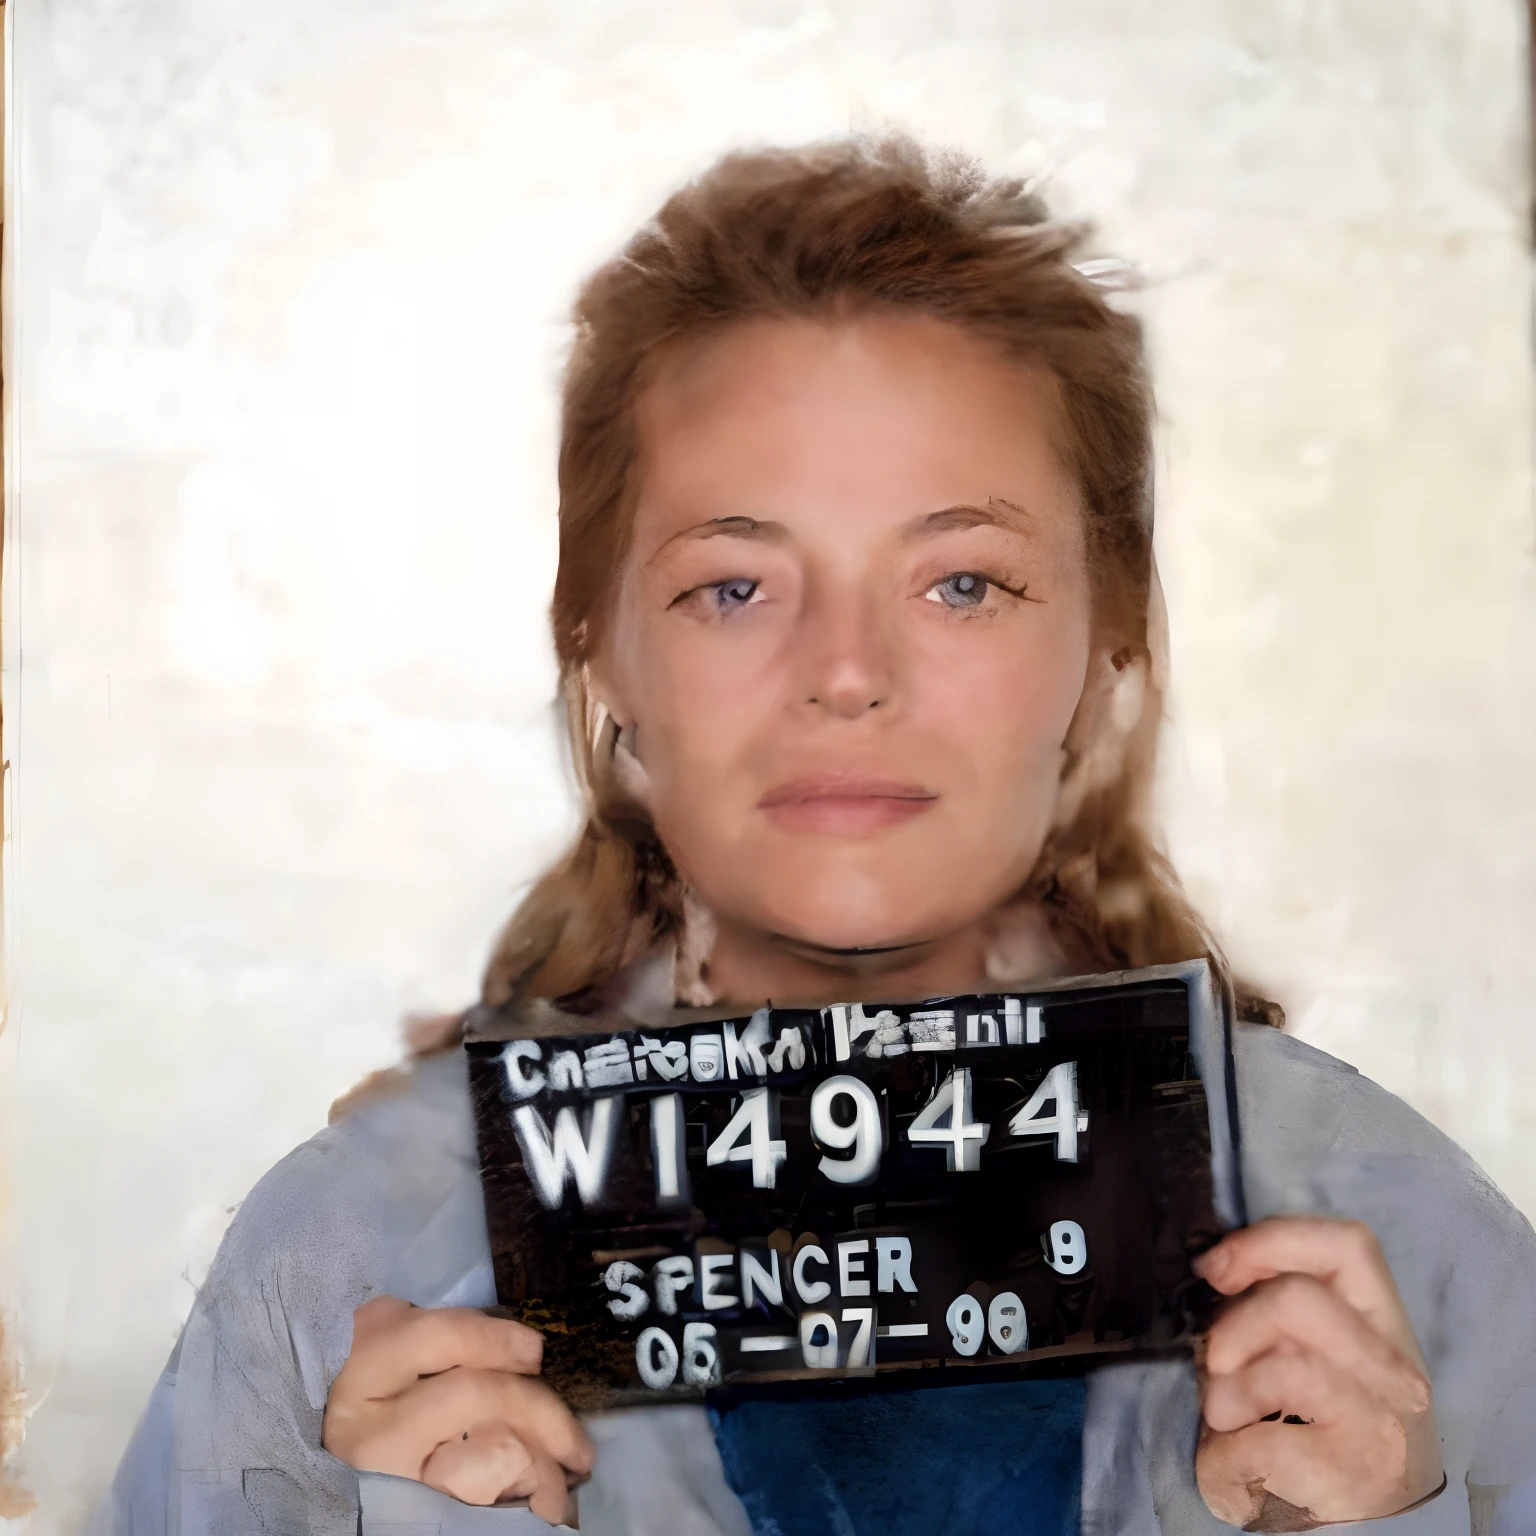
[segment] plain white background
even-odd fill
[[[20,1471],[42,1502],[32,1532],[76,1532],[105,1482],[234,1207],[266,1166],[321,1125],[331,1098],[395,1055],[402,1017],[467,1002],[493,929],[572,827],[543,618],[553,567],[554,398],[572,286],[677,182],[731,143],[799,140],[893,121],[1031,176],[1142,268],[1162,406],[1160,556],[1171,609],[1175,685],[1163,791],[1172,850],[1239,963],[1285,1004],[1296,1031],[1395,1088],[1467,1146],[1528,1212],[1535,1210],[1536,710],[1523,7],[1514,0],[736,0],[15,0],[4,701],[11,790],[7,939],[12,1001],[1,1051],[6,1180],[5,1291],[24,1340],[32,1416]]]

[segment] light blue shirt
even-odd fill
[[[405,1480],[356,1473],[320,1448],[326,1393],[350,1351],[352,1311],[367,1298],[388,1293],[424,1306],[489,1306],[495,1298],[463,1055],[453,1051],[417,1063],[395,1091],[363,1105],[281,1161],[242,1204],[92,1527],[92,1536],[528,1536],[550,1528],[525,1509],[477,1510]],[[1536,1233],[1467,1156],[1410,1108],[1342,1063],[1265,1026],[1237,1025],[1234,1043],[1245,1193],[1250,1219],[1278,1213],[1352,1216],[1369,1224],[1382,1242],[1430,1369],[1448,1479],[1444,1492],[1418,1510],[1361,1528],[1387,1536],[1509,1536],[1536,1531]],[[1099,1366],[1089,1377],[1084,1433],[1082,1503],[1084,1536],[1204,1536],[1233,1530],[1207,1512],[1193,1478],[1199,1414],[1194,1372],[1186,1362]],[[587,1422],[599,1450],[593,1479],[580,1493],[581,1536],[750,1536],[744,1508],[726,1484],[707,1415],[698,1407],[663,1407],[596,1416]]]

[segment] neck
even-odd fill
[[[820,1005],[834,1001],[905,1002],[949,994],[988,991],[1001,984],[1016,985],[1054,973],[1060,963],[1038,906],[1014,903],[951,933],[914,943],[839,951],[715,918],[715,939],[703,972],[710,991],[721,1005],[755,1006],[770,1001],[779,1005]]]

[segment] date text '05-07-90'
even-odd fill
[[[1177,1348],[1200,1324],[1210,1299],[1189,1261],[1239,1217],[1225,1024],[1202,964],[1083,980],[1039,992],[942,998],[920,1004],[781,1009],[665,1027],[507,1037],[517,1022],[479,1019],[467,1045],[500,1304],[545,1332],[546,1375],[580,1407],[618,1405],[727,1387],[858,1379],[925,1370],[924,1383],[1079,1366],[1103,1351]]]

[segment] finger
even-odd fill
[[[1372,1417],[1386,1421],[1397,1416],[1349,1375],[1318,1354],[1278,1350],[1245,1364],[1242,1368],[1227,1375],[1207,1377],[1202,1396],[1202,1416],[1210,1428],[1222,1434],[1258,1424],[1271,1414],[1296,1416],[1321,1427],[1345,1420],[1358,1424]]]
[[[478,1424],[458,1439],[445,1441],[428,1457],[422,1469],[421,1481],[467,1504],[493,1505],[505,1490],[530,1474],[535,1459],[524,1442],[505,1425],[493,1422]]]
[[[421,1309],[393,1298],[382,1297],[364,1304],[354,1315],[353,1349],[337,1381],[344,1392],[369,1399],[391,1397],[421,1378],[459,1366],[536,1376],[542,1365],[543,1336],[525,1325],[465,1308]]]
[[[1315,1436],[1295,1426],[1261,1423],[1234,1433],[1202,1433],[1196,1460],[1196,1481],[1206,1505],[1220,1520],[1243,1529],[1253,1528],[1272,1491],[1316,1522],[1330,1518],[1329,1501],[1313,1492],[1326,1470],[1309,1465],[1309,1458],[1315,1460]],[[1308,1529],[1307,1523],[1295,1528]]]
[[[1402,1346],[1412,1341],[1412,1332],[1394,1280],[1374,1234],[1363,1223],[1323,1218],[1275,1217],[1230,1234],[1195,1262],[1195,1270],[1222,1294],[1233,1295],[1255,1283],[1288,1272],[1308,1273],[1331,1287],[1379,1333]]]
[[[1321,1524],[1375,1519],[1398,1513],[1432,1492],[1443,1480],[1438,1454],[1405,1458],[1402,1446],[1379,1424],[1341,1438],[1338,1428],[1304,1427],[1277,1422],[1256,1424],[1232,1433],[1203,1432],[1196,1458],[1197,1483],[1208,1507],[1227,1523],[1251,1529],[1269,1494],[1290,1506],[1293,1512]],[[1266,1524],[1269,1530],[1308,1529],[1310,1524]]]
[[[565,1472],[554,1459],[535,1450],[529,1468],[502,1492],[504,1497],[528,1497],[531,1512],[553,1525],[573,1524],[575,1502]]]
[[[503,1423],[536,1455],[544,1452],[579,1475],[590,1471],[594,1452],[589,1439],[560,1397],[539,1378],[457,1366],[421,1380],[381,1405],[378,1421],[360,1452],[380,1463],[363,1468],[419,1478],[423,1464],[441,1443],[461,1437],[465,1429],[488,1420]]]
[[[356,1308],[353,1315],[353,1337],[352,1344],[354,1349],[381,1333],[386,1332],[402,1317],[415,1310],[412,1303],[393,1296],[381,1295],[363,1303]]]
[[[1232,1373],[1259,1357],[1287,1347],[1317,1354],[1363,1383],[1376,1394],[1408,1408],[1427,1398],[1428,1386],[1416,1366],[1323,1282],[1305,1274],[1289,1273],[1253,1285],[1223,1312],[1209,1331],[1204,1366],[1213,1377]]]
[[[1220,1520],[1239,1529],[1248,1529],[1263,1507],[1266,1493],[1265,1484],[1271,1465],[1267,1437],[1261,1433],[1276,1426],[1261,1425],[1239,1432],[1217,1433],[1202,1425],[1195,1466],[1197,1486],[1208,1509]]]

